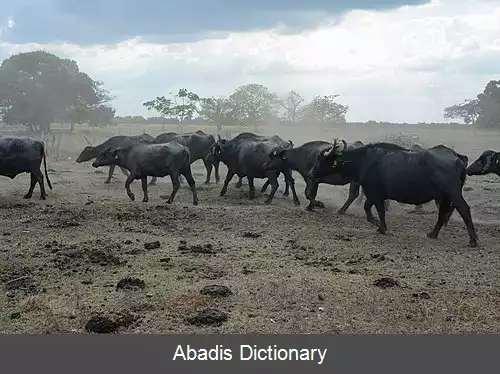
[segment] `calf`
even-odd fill
[[[174,141],[163,144],[152,144],[140,143],[129,146],[125,148],[121,147],[105,149],[92,164],[96,168],[101,166],[112,165],[120,166],[126,169],[130,172],[125,183],[127,194],[133,202],[135,198],[130,188],[132,181],[141,178],[143,193],[143,202],[148,202],[147,181],[147,176],[160,177],[170,175],[173,187],[172,192],[167,202],[171,204],[180,186],[179,175],[183,175],[186,179],[192,192],[194,205],[198,205],[198,199],[194,180],[191,173],[189,149]]]
[[[272,186],[272,189],[268,198],[265,202],[267,205],[271,203],[278,187],[278,182],[277,178],[281,171],[270,170],[264,167],[270,152],[278,147],[280,149],[291,146],[278,136],[261,138],[250,133],[244,133],[228,141],[219,140],[214,148],[214,156],[226,164],[228,171],[220,195],[224,197],[229,183],[235,174],[240,177],[247,177],[249,185],[249,198],[253,200],[255,193],[254,178],[267,178]],[[293,194],[294,203],[298,205],[300,203],[296,194],[294,185],[294,181],[291,175],[291,169],[282,171],[285,175],[285,179],[289,184]]]
[[[189,149],[191,158],[190,160],[191,164],[199,160],[203,160],[207,172],[205,184],[209,184],[213,167],[215,170],[215,179],[217,184],[220,180],[219,171],[219,162],[213,159],[210,152],[211,148],[215,143],[215,139],[213,135],[207,134],[200,130],[197,131],[193,133],[180,134],[173,132],[161,134],[154,139],[154,144],[160,144],[175,141],[185,146]],[[150,183],[150,185],[156,184],[157,178],[153,178]]]
[[[44,183],[44,177],[41,171],[41,162],[43,161],[46,180],[50,189],[53,189],[47,172],[45,151],[43,142],[35,139],[20,137],[0,137],[0,175],[8,177],[13,180],[18,174],[24,173],[30,173],[30,186],[28,191],[23,197],[27,199],[31,198],[37,182],[40,188],[40,200],[46,200],[46,193]]]
[[[309,173],[311,178],[320,178],[333,173],[338,173],[345,177],[360,183],[366,195],[367,199],[364,204],[367,220],[379,226],[378,232],[385,235],[387,228],[385,217],[384,200],[389,199],[408,204],[416,205],[435,200],[439,202],[439,211],[437,223],[431,232],[426,235],[434,239],[438,237],[439,232],[443,225],[447,223],[454,209],[458,211],[465,223],[469,236],[469,245],[473,247],[477,246],[477,236],[470,212],[469,206],[463,197],[462,191],[466,178],[466,167],[467,157],[459,154],[450,148],[440,145],[418,152],[413,152],[399,146],[388,143],[379,143],[369,144],[354,150],[348,150],[345,141],[339,142],[335,141],[331,147],[320,153],[314,166]],[[380,221],[376,221],[371,212],[372,204],[376,207]]]
[[[314,206],[323,208],[324,204],[316,199],[319,183],[323,183],[333,185],[341,185],[350,184],[348,199],[338,211],[339,214],[344,214],[359,194],[360,186],[358,183],[350,181],[338,174],[331,174],[318,180],[308,178],[308,174],[310,170],[314,165],[319,154],[331,146],[330,143],[322,141],[310,141],[296,148],[278,150],[278,149],[273,150],[269,155],[269,160],[265,163],[264,168],[280,171],[286,170],[288,168],[297,171],[303,178],[306,183],[305,195],[309,202],[306,210],[313,210]],[[358,148],[364,144],[362,142],[356,141],[348,146],[348,150]]]
[[[123,147],[127,147],[138,142],[153,142],[154,138],[148,134],[144,134],[146,133],[136,136],[126,136],[122,135],[118,136],[114,136],[110,138],[104,142],[96,146],[86,146],[82,151],[76,160],[77,163],[86,162],[96,158],[106,149],[112,148]],[[108,179],[103,183],[109,184],[113,175],[116,165],[112,164],[109,166]],[[119,166],[124,175],[128,177],[128,172],[124,167]]]

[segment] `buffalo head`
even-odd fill
[[[113,165],[118,165],[124,162],[124,149],[118,147],[116,148],[108,148],[102,151],[101,153],[92,164],[93,167],[97,167],[110,165],[115,164]]]
[[[334,142],[327,148],[320,152],[314,165],[307,176],[312,179],[318,179],[326,176],[330,174],[343,167],[343,154],[347,147],[347,142],[343,139],[334,139]]]
[[[77,164],[78,163],[89,161],[94,158],[95,158],[94,151],[95,153],[95,147],[90,146],[86,146],[82,151],[76,160]]]
[[[485,175],[490,173],[494,173],[500,176],[500,152],[496,152],[492,150],[487,150],[482,153],[480,157],[470,165],[467,169],[467,175]]]

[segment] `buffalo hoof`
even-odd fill
[[[33,196],[31,194],[27,194],[22,197],[25,199],[29,199]]]
[[[172,204],[173,203],[173,199],[168,198],[170,199],[167,200],[167,204]]]
[[[210,181],[205,181],[204,183],[205,185],[209,185],[210,183]]]
[[[314,211],[313,206],[310,202],[306,207],[307,212],[308,211],[312,211],[310,212]]]
[[[315,203],[316,207],[321,208],[319,209],[324,209],[325,207],[324,203],[323,203],[320,201],[316,201]]]
[[[300,206],[300,201],[298,200],[294,200],[294,205],[299,206]]]
[[[473,247],[473,248],[478,246],[477,240],[475,239],[470,239],[469,243],[469,247]]]
[[[142,202],[145,203],[146,203],[150,200],[147,198],[143,198]]]
[[[386,230],[384,230],[380,228],[377,229],[377,233],[378,233],[382,235],[386,235]]]
[[[135,199],[135,195],[132,193],[130,194],[128,194],[128,196],[131,200],[132,201],[136,200]]]
[[[341,209],[337,211],[337,214],[340,215],[345,215],[346,211]]]
[[[430,231],[432,232],[427,233],[427,237],[431,239],[437,239],[438,235],[437,233]]]
[[[103,183],[106,184],[110,184],[110,180],[107,180]]]
[[[263,202],[267,205],[270,205],[272,202],[272,200],[267,199]]]
[[[288,197],[289,196],[289,192],[285,191],[283,194],[283,196]]]
[[[151,187],[152,186],[156,186],[156,183],[150,183],[147,185]]]
[[[46,200],[46,195],[42,195],[41,197],[40,195],[40,200]]]
[[[199,203],[197,200],[195,201],[193,201],[193,205],[198,205]]]

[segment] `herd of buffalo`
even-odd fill
[[[343,185],[350,184],[348,199],[338,212],[343,214],[360,194],[360,186],[366,198],[364,205],[367,220],[377,226],[379,233],[384,234],[387,229],[385,216],[389,200],[415,205],[419,210],[423,204],[433,200],[438,208],[438,219],[433,229],[426,236],[436,239],[442,226],[447,224],[454,210],[458,211],[468,230],[470,247],[477,246],[477,236],[468,205],[462,193],[466,175],[500,174],[500,152],[485,150],[478,159],[468,166],[468,157],[444,145],[439,145],[426,149],[417,144],[408,149],[390,142],[377,142],[365,144],[359,141],[348,144],[345,140],[336,139],[332,142],[312,141],[297,147],[290,141],[286,141],[278,136],[261,136],[251,133],[242,133],[231,139],[216,138],[212,135],[199,131],[191,133],[164,133],[155,138],[147,134],[135,136],[114,136],[96,147],[86,146],[76,160],[77,164],[94,159],[93,167],[109,166],[109,174],[105,183],[109,183],[117,165],[127,177],[125,187],[130,200],[136,199],[129,187],[134,180],[141,179],[144,203],[148,201],[148,186],[155,185],[157,178],[170,175],[173,189],[167,202],[172,203],[184,176],[193,195],[193,205],[199,203],[194,179],[191,170],[191,164],[198,160],[203,160],[207,173],[205,183],[209,185],[213,168],[216,182],[220,182],[219,171],[220,161],[227,166],[227,173],[220,195],[225,195],[228,185],[235,175],[240,178],[235,187],[241,187],[243,177],[247,177],[249,188],[249,198],[253,199],[255,195],[254,178],[267,179],[260,192],[264,192],[271,184],[271,192],[265,202],[270,204],[278,188],[278,176],[283,173],[286,185],[285,196],[291,191],[295,205],[300,204],[291,172],[297,171],[306,182],[305,196],[309,202],[307,209],[321,208],[325,205],[316,199],[318,184]],[[30,198],[37,183],[40,187],[41,199],[46,198],[41,162],[43,161],[47,185],[52,188],[47,172],[44,143],[36,139],[16,137],[0,137],[0,175],[14,178],[22,172],[30,173],[30,187],[24,198]],[[378,220],[374,217],[371,209],[374,204],[378,214]],[[149,183],[146,177],[153,177]]]

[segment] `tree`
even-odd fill
[[[476,99],[472,100],[465,100],[464,102],[445,108],[444,113],[444,118],[460,118],[467,124],[472,124],[476,127],[485,128],[495,128],[500,129],[500,80],[491,80],[486,85],[482,93],[478,94]]]
[[[317,96],[302,109],[302,119],[309,121],[313,121],[324,124],[345,123],[346,121],[345,115],[348,111],[349,107],[335,102],[335,98],[340,95],[326,95],[324,96]]]
[[[220,134],[223,125],[227,125],[234,121],[233,118],[233,112],[231,102],[228,98],[220,97],[211,97],[209,98],[202,98],[200,101],[200,109],[198,112],[201,118],[212,124],[215,124],[217,128],[217,134]]]
[[[500,80],[493,80],[488,82],[483,92],[477,95],[477,97],[479,108],[479,115],[475,123],[477,127],[488,128],[495,128],[500,129]]]
[[[237,121],[246,126],[253,125],[256,132],[258,131],[258,126],[267,120],[273,117],[276,117],[276,108],[278,103],[278,99],[277,95],[264,86],[259,84],[249,84],[238,87],[229,98],[232,108],[232,117]]]
[[[476,122],[478,118],[480,113],[479,100],[472,100],[466,99],[465,101],[459,104],[453,105],[445,108],[444,113],[444,119],[450,119],[459,118],[463,120],[465,124],[471,124]]]
[[[170,93],[172,99],[168,99],[164,96],[158,97],[154,100],[143,103],[144,106],[149,110],[155,110],[161,114],[164,118],[171,117],[176,118],[179,124],[180,130],[182,133],[182,126],[184,121],[192,119],[194,114],[197,112],[197,105],[201,98],[193,92],[191,92],[184,88],[180,88],[177,94]]]
[[[89,125],[99,127],[105,126],[109,126],[112,122],[115,116],[115,109],[109,106],[103,105],[93,108],[88,112],[87,117]]]
[[[80,112],[112,100],[108,93],[104,90],[102,82],[93,80],[86,74],[80,71],[76,62],[69,59],[62,59],[53,54],[42,51],[36,51],[14,55],[3,61],[0,67],[0,114],[4,122],[13,125],[25,125],[30,132],[37,134],[50,132],[50,125],[54,120],[67,117],[71,111],[75,111],[74,118],[80,116]]]
[[[304,101],[304,99],[301,95],[296,92],[292,90],[280,101],[280,105],[282,106],[285,111],[286,120],[292,123],[297,123],[298,117],[300,106]]]

